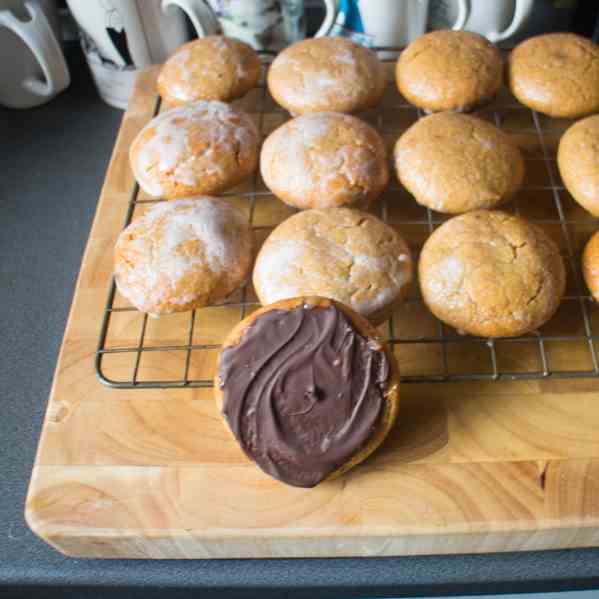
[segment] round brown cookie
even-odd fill
[[[383,441],[395,423],[399,402],[399,375],[392,352],[379,338],[375,329],[365,320],[343,304],[316,296],[282,301],[256,311],[236,326],[225,341],[218,359],[214,388],[217,405],[226,423],[243,450],[263,471],[287,484],[311,488],[323,481],[336,478],[367,458]]]
[[[281,223],[269,236],[262,247],[256,261],[253,274],[254,287],[262,305],[294,297],[316,295],[343,302],[375,324],[379,324],[390,317],[394,309],[405,297],[413,276],[412,260],[408,246],[395,230],[374,216],[360,211],[343,208],[331,208],[320,210],[309,210],[298,213]]]
[[[253,253],[253,236],[246,217],[234,206],[220,198],[199,197],[169,202],[160,202],[141,218],[133,222],[120,233],[115,247],[114,262],[115,280],[120,293],[140,310],[154,316],[190,310],[222,300],[245,282],[251,269]]]
[[[394,155],[397,174],[401,183],[415,198],[418,203],[439,212],[457,214],[476,209],[491,208],[509,199],[521,185],[524,177],[524,161],[518,148],[510,142],[508,136],[486,121],[471,116],[448,112],[431,115],[420,120],[410,127],[399,139],[396,145]]]
[[[158,90],[163,99],[172,105],[180,105],[199,100],[214,100],[229,101],[244,95],[258,84],[261,72],[261,63],[258,55],[252,47],[241,41],[221,36],[210,36],[194,40],[180,47],[165,63],[160,72],[157,82]]]
[[[286,123],[270,134],[263,145],[260,160],[261,173],[267,187],[284,202],[301,209],[312,208],[324,208],[342,205],[352,205],[364,208],[382,192],[388,183],[389,173],[385,143],[379,134],[369,125],[354,117],[339,113],[314,113],[298,117]]]
[[[429,33],[421,36],[411,43],[401,54],[396,67],[396,77],[399,91],[410,103],[426,111],[433,112],[447,110],[468,111],[493,99],[501,87],[503,78],[503,64],[500,52],[482,36],[471,32],[442,30]]]
[[[596,231],[586,244],[582,257],[582,266],[585,282],[595,301],[599,303],[599,231]]]
[[[250,116],[240,110],[219,101],[198,101],[163,112],[150,121],[135,138],[130,149],[130,162],[134,175],[141,188],[151,196],[169,199],[219,192],[234,186],[254,172],[258,164],[259,152],[259,134]]]
[[[599,111],[599,47],[588,39],[569,33],[552,33],[531,38],[518,45],[511,53],[508,60],[509,86],[515,97],[525,106],[554,117],[576,118]]]
[[[269,91],[277,103],[295,115],[311,112],[323,112],[330,111],[351,113],[369,108],[377,104],[382,96],[386,83],[384,68],[373,51],[344,38],[338,37],[322,37],[301,41],[292,45],[279,54],[270,67],[267,78]]]
[[[567,189],[578,203],[594,216],[599,217],[599,114],[580,121],[571,126],[561,138],[558,150],[558,165],[561,177]]]
[[[516,336],[535,330],[547,321],[556,311],[564,293],[566,277],[564,263],[557,246],[540,228],[517,217],[498,211],[475,211],[450,219],[434,231],[424,245],[419,261],[419,280],[424,301],[437,318],[460,331],[483,337],[497,337]]]

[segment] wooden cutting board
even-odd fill
[[[403,385],[399,423],[382,448],[366,462],[342,478],[310,490],[288,487],[264,475],[244,457],[222,424],[209,388],[116,390],[100,384],[94,371],[94,357],[111,275],[112,246],[125,220],[134,183],[128,163],[128,145],[156,108],[155,69],[141,75],[118,136],[86,250],[60,354],[26,504],[26,520],[33,531],[64,554],[84,557],[185,558],[368,556],[505,551],[591,546],[599,544],[599,385],[597,380],[493,382]],[[149,352],[143,376],[160,379],[171,376],[172,354]],[[204,331],[211,339],[218,324],[224,332],[235,323],[212,309]],[[133,338],[129,325],[140,315],[128,311],[114,333],[122,344]],[[210,377],[214,355],[192,357],[192,367]],[[122,353],[110,355],[113,374],[129,368]],[[178,336],[175,317],[156,321],[165,325],[160,334]],[[266,213],[280,220],[283,205],[273,200]],[[415,365],[399,346],[398,355],[405,372]],[[574,359],[568,349],[556,347],[551,358]],[[527,352],[511,351],[513,367],[521,366]]]

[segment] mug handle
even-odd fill
[[[463,30],[465,26],[467,20],[469,16],[470,6],[468,0],[458,0],[458,14],[456,20],[451,29],[454,30]]]
[[[516,2],[513,19],[509,27],[502,32],[498,32],[492,31],[487,34],[487,38],[492,42],[496,42],[504,40],[512,36],[528,18],[531,12],[533,6],[534,0],[516,0]]]
[[[325,36],[329,33],[333,26],[337,15],[337,5],[336,0],[323,0],[326,9],[326,13],[323,22],[318,30],[313,37],[320,37]]]
[[[166,14],[172,6],[176,6],[185,12],[195,28],[198,37],[205,37],[219,32],[219,25],[217,17],[208,3],[203,0],[162,0],[161,8]]]
[[[38,96],[49,98],[64,90],[70,83],[70,75],[63,54],[46,17],[38,6],[29,1],[24,4],[31,18],[28,22],[20,21],[8,10],[0,11],[0,26],[4,26],[18,35],[33,53],[40,66],[45,78],[45,82],[31,76],[22,81],[23,88]]]

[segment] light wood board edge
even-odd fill
[[[49,466],[35,466],[26,509],[26,519],[33,531],[60,551],[68,555],[84,557],[190,557],[262,557],[430,554],[521,550],[598,545],[599,537],[597,475],[593,474],[589,486],[565,488],[561,485],[544,485],[545,505],[561,506],[572,498],[576,505],[557,517],[548,519],[544,513],[538,513],[519,530],[512,521],[497,521],[494,528],[486,523],[470,524],[467,529],[433,532],[424,530],[403,532],[397,527],[382,534],[363,532],[355,537],[340,533],[322,536],[322,527],[304,531],[296,538],[287,538],[284,531],[265,540],[263,528],[238,538],[210,538],[206,531],[181,528],[144,532],[148,542],[139,539],[139,530],[88,529],[82,534],[72,530],[60,531],[51,518],[45,518],[37,503],[36,488],[48,473]],[[157,72],[156,68],[146,71],[138,80],[134,96],[124,119],[127,124],[119,133],[82,263],[82,273],[92,257],[92,242],[104,233],[104,220],[110,204],[122,212],[123,222],[131,186],[130,173],[123,171],[123,158],[135,133],[152,116],[156,100],[154,85]],[[57,366],[57,375],[63,365],[65,346],[68,341],[79,341],[70,332],[74,314],[72,306]],[[435,385],[435,389],[448,396],[459,390],[476,392],[476,385]],[[584,461],[567,460],[548,462],[557,466],[573,463],[574,467]],[[580,392],[593,392],[594,388],[585,381]],[[55,400],[56,376],[51,393],[51,401]],[[76,298],[81,286],[81,273],[76,286]],[[95,347],[96,339],[89,341],[89,348]],[[521,388],[516,383],[511,389],[517,391]],[[544,382],[545,390],[552,385]],[[67,474],[73,467],[66,467]]]

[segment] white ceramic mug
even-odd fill
[[[95,82],[101,96],[108,104],[125,110],[139,70],[167,59],[177,48],[191,38],[185,17],[186,12],[197,30],[197,34],[203,36],[219,26],[211,11],[202,0],[67,0],[68,5],[82,32],[82,45]]]
[[[59,21],[54,0],[0,0],[0,104],[13,108],[28,108],[45,103],[65,89],[70,84],[70,75],[60,45]]]
[[[372,47],[404,47],[426,31],[429,14],[429,0],[340,0],[337,18],[331,34],[349,37],[364,45]],[[454,29],[462,29],[466,21],[467,15],[467,0],[457,0],[457,13],[448,27]]]
[[[212,19],[195,24],[197,30],[203,29],[207,34],[217,32],[210,29],[216,19],[220,29],[225,35],[239,39],[249,44],[257,50],[277,52],[289,45],[306,37],[306,24],[304,0],[206,0],[206,8],[212,12]],[[327,35],[333,25],[337,13],[336,0],[321,0],[325,7],[325,17],[314,37]],[[166,0],[168,4],[176,4],[183,8],[189,0]]]
[[[512,36],[521,29],[529,17],[535,0],[469,0],[469,12],[464,29],[481,34],[494,43],[502,41]],[[446,29],[454,19],[458,9],[457,0],[431,0],[429,24],[432,29]]]

